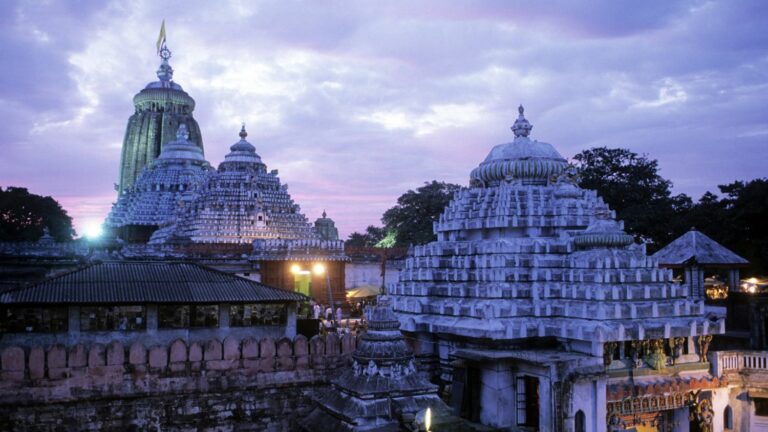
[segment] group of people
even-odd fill
[[[361,331],[365,328],[364,308],[370,303],[365,300],[361,300],[355,303],[347,302],[347,309],[351,313],[346,316],[344,310],[339,304],[334,310],[333,306],[322,304],[311,300],[309,304],[309,310],[304,309],[307,317],[312,318],[319,321],[319,330],[321,334],[335,331],[339,333],[357,333]]]
[[[316,319],[322,319],[326,321],[332,321],[334,318],[334,311],[332,306],[327,306],[316,303],[312,300],[313,306],[312,304],[313,318]],[[343,316],[343,312],[340,306],[335,309],[335,319],[338,323],[342,320]]]

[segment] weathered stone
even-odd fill
[[[143,344],[136,342],[130,346],[129,351],[129,364],[136,366],[139,365],[145,365],[147,362],[147,351]]]
[[[262,371],[269,372],[274,371],[275,367],[275,352],[276,348],[273,339],[269,337],[261,339],[259,346],[260,346],[260,354],[259,369]]]
[[[29,370],[30,378],[34,380],[39,379],[43,379],[45,376],[45,351],[40,347],[34,347],[30,349],[29,360]]]
[[[354,340],[355,342],[355,337],[350,334],[344,334],[341,338],[341,350],[342,354],[349,355],[354,351],[355,347]]]
[[[259,342],[252,338],[248,338],[243,341],[242,346],[242,359],[258,359],[259,355]]]
[[[201,346],[198,342],[193,342],[189,347],[189,362],[198,362],[202,361],[203,357],[203,350]]]
[[[4,381],[19,381],[24,379],[24,372],[25,358],[23,349],[19,347],[15,347],[6,347],[0,355],[2,364],[2,372],[1,376]]]
[[[294,347],[294,355],[297,369],[305,369],[309,368],[309,347],[308,342],[305,336],[301,335],[297,335],[295,338],[293,343]]]
[[[122,366],[125,362],[125,350],[123,344],[118,341],[112,341],[107,347],[107,351],[106,358],[108,366]]]
[[[170,353],[170,363],[185,362],[188,360],[187,351],[187,346],[185,342],[181,339],[177,339],[171,344]]]
[[[103,344],[96,344],[92,345],[88,351],[88,367],[91,368],[105,366],[106,364],[106,359],[105,348]]]
[[[1,366],[3,371],[24,371],[25,359],[24,350],[19,347],[11,346],[3,349],[0,358]]]
[[[325,339],[319,335],[316,335],[311,338],[309,343],[310,347],[311,368],[322,369],[326,367],[325,354],[325,350],[326,346]]]
[[[168,349],[164,346],[160,345],[156,345],[151,347],[149,351],[149,367],[152,369],[163,369],[167,366],[168,362]]]
[[[224,360],[240,360],[240,344],[238,340],[231,336],[228,336],[224,341],[223,346],[223,350],[224,354],[223,356]]]
[[[293,347],[291,341],[287,338],[283,338],[278,341],[277,345],[276,356],[277,354],[276,362],[276,366],[277,370],[293,370],[294,366],[293,351]]]
[[[79,368],[86,367],[88,363],[87,364],[88,357],[86,349],[83,344],[77,344],[69,350],[68,357],[68,367],[73,368]]]
[[[236,361],[228,360],[211,360],[209,361],[205,361],[205,369],[213,371],[229,370],[234,368],[238,365]]]
[[[57,344],[49,348],[47,355],[47,361],[48,377],[51,379],[62,379],[68,377],[68,370],[66,367],[66,360],[67,354],[66,349],[63,345]]]
[[[218,360],[222,360],[222,346],[221,342],[215,339],[213,339],[206,342],[204,346],[204,361]]]

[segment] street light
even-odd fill
[[[331,310],[331,320],[335,326],[339,326],[336,319],[335,304],[331,287],[330,280],[330,276],[328,271],[323,263],[315,263],[313,266],[313,273],[318,276],[325,274],[327,294],[328,294],[328,299]]]
[[[325,266],[321,263],[315,263],[313,267],[313,272],[317,275],[321,275],[325,273]]]

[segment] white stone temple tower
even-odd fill
[[[495,146],[470,176],[470,187],[458,192],[433,227],[438,241],[414,247],[400,276],[400,281],[389,289],[393,307],[414,350],[449,386],[455,411],[468,419],[496,427],[526,427],[536,430],[605,430],[611,422],[629,427],[636,413],[611,404],[622,385],[635,385],[646,377],[665,383],[684,371],[687,377],[708,375],[706,355],[711,334],[724,332],[724,317],[706,314],[703,299],[689,295],[688,287],[673,282],[670,270],[659,268],[657,261],[647,256],[644,244],[636,244],[597,193],[577,187],[577,173],[551,145],[528,138],[532,128],[521,106],[513,128],[514,141]],[[669,424],[687,418],[690,399],[681,399],[680,405],[665,405],[654,421]]]

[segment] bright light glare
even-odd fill
[[[431,427],[432,414],[431,413],[431,408],[427,408],[425,416],[425,429],[429,432]]]
[[[746,281],[749,282],[751,284],[757,284],[758,282],[757,278],[753,277],[751,278],[750,278]]]
[[[324,274],[325,270],[325,266],[321,263],[315,263],[313,267],[313,272],[318,275],[320,275]]]
[[[300,267],[298,264],[293,264],[291,267],[291,271],[293,274],[297,274],[301,272],[301,268]]]
[[[101,224],[97,222],[89,222],[84,225],[83,232],[84,230],[84,236],[89,239],[93,240],[97,239],[102,236],[103,232],[103,228]]]

